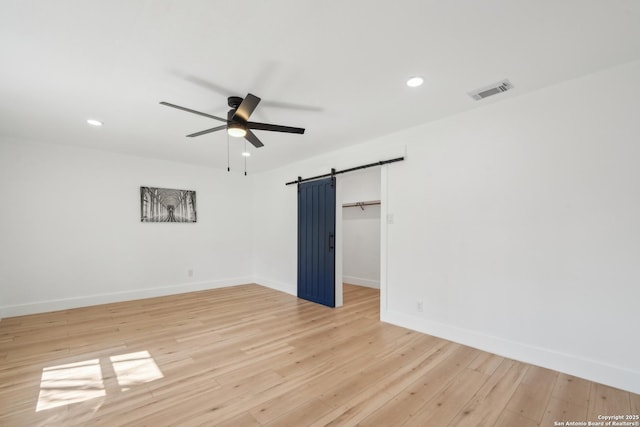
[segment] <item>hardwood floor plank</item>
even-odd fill
[[[539,425],[538,423],[530,419],[523,416],[522,414],[506,409],[501,415],[497,421],[494,425],[494,427],[538,427]],[[553,423],[549,424],[539,424],[546,426],[553,426]]]
[[[494,424],[502,412],[520,384],[530,366],[525,364],[509,360],[504,360],[495,372],[458,415],[450,424],[457,426],[489,426]]]
[[[630,393],[611,387],[595,383],[591,383],[591,388],[588,412],[588,417],[590,421],[598,421],[598,415],[613,415],[630,414]]]
[[[563,400],[577,406],[588,408],[590,398],[591,384],[589,381],[566,374],[560,373],[556,381],[552,394],[552,397]]]
[[[283,414],[282,416],[271,422],[263,425],[270,427],[291,427],[308,426],[323,415],[331,410],[331,407],[318,399],[310,399],[305,403],[296,407],[292,410]]]
[[[558,373],[544,368],[534,366],[530,366],[521,382],[507,405],[507,409],[533,421],[537,423],[541,421],[550,398],[555,384]]]
[[[554,397],[552,397],[545,411],[545,414],[540,424],[542,426],[553,426],[556,422],[560,423],[570,421],[579,422],[598,421],[593,419],[589,420],[587,416],[588,408],[586,405],[582,406]]]
[[[492,375],[498,367],[505,359],[503,357],[484,352],[478,352],[477,357],[473,360],[469,366],[469,368],[477,371],[482,373],[486,375]]]
[[[348,400],[362,389],[369,387],[373,384],[382,382],[384,378],[392,377],[397,371],[397,367],[414,362],[427,352],[434,345],[430,341],[422,342],[417,342],[412,340],[397,349],[395,357],[390,356],[370,364],[360,371],[356,371],[346,378],[341,380],[339,377],[334,378],[334,382],[332,386],[328,387],[320,393],[319,398],[326,403],[335,408],[339,406],[343,402]]]
[[[283,393],[250,409],[249,412],[262,425],[267,424],[275,420],[294,408],[301,406],[315,398],[313,393],[309,392],[303,392],[304,388],[304,383],[299,383],[303,390],[296,388]]]
[[[640,415],[640,395],[636,394],[630,393],[630,406],[631,410],[630,411],[630,415]]]
[[[366,389],[361,391],[358,395],[339,407],[334,409],[318,419],[313,423],[309,427],[350,426],[358,425],[361,421],[391,400],[394,396],[386,392],[373,389]]]
[[[0,320],[0,426],[105,426],[134,425],[228,426],[293,425],[299,426],[408,425],[430,426],[507,425],[530,426],[574,418],[594,420],[596,415],[640,412],[640,396],[500,357],[379,321],[379,291],[351,285],[344,285],[344,308],[330,309],[257,285],[243,285],[234,287],[75,309]]]
[[[424,406],[426,402],[436,399],[444,393],[452,393],[448,386],[455,381],[461,382],[457,378],[477,355],[477,350],[462,346],[457,348],[455,352],[439,362],[436,366],[395,396],[394,399],[363,421],[362,425],[386,425],[392,419],[396,419],[399,426],[413,416],[420,420],[426,416],[425,412],[420,416],[415,416]],[[470,370],[468,375],[463,378],[471,382],[482,378],[481,382],[484,382],[484,375]],[[479,386],[474,389],[470,397],[478,390]]]
[[[420,410],[415,413],[410,413],[407,422],[401,425],[411,426],[442,425],[447,425],[463,408],[476,393],[484,383],[488,380],[489,376],[470,369],[463,369],[453,380],[448,383],[446,387],[435,396],[427,401],[421,406]]]
[[[434,342],[430,349],[410,363],[398,368],[392,373],[386,376],[379,381],[371,383],[368,387],[359,392],[322,418],[316,425],[355,425],[373,413],[407,387],[416,381],[416,376],[435,370],[435,367],[461,346],[444,341]]]
[[[239,415],[235,417],[229,419],[225,421],[220,422],[216,424],[216,427],[260,427],[261,425],[249,412],[244,412]],[[200,426],[208,426],[211,424],[206,421]]]

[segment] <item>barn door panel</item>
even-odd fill
[[[335,177],[298,184],[298,297],[331,307],[335,307],[335,219],[336,185]]]

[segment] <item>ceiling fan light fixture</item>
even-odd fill
[[[93,126],[97,126],[98,127],[103,125],[103,123],[101,121],[93,119],[89,119],[88,118],[87,123]]]
[[[247,132],[246,130],[241,124],[237,123],[230,123],[228,126],[227,130],[228,134],[229,135],[233,137],[242,137],[246,136]]]
[[[416,76],[412,76],[414,77],[410,77],[406,82],[406,85],[410,87],[417,87],[421,86],[424,82],[424,80],[422,77]]]
[[[242,152],[242,156],[246,157],[250,157],[251,155],[251,153],[247,151],[243,151],[245,152]]]

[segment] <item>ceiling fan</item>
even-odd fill
[[[249,118],[261,100],[262,99],[250,93],[244,98],[233,96],[228,97],[228,104],[231,108],[227,114],[227,119],[222,118],[212,115],[166,102],[160,102],[160,104],[188,112],[217,120],[226,124],[194,133],[186,136],[189,137],[195,137],[225,129],[226,129],[229,135],[235,137],[243,137],[257,148],[261,147],[264,145],[251,130],[260,130],[280,132],[300,134],[304,134],[305,129],[301,128],[286,126],[254,122],[250,122]]]

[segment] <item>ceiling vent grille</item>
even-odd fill
[[[509,80],[505,79],[503,81],[490,85],[469,93],[472,98],[476,100],[480,100],[494,95],[502,93],[514,88],[513,84]]]

